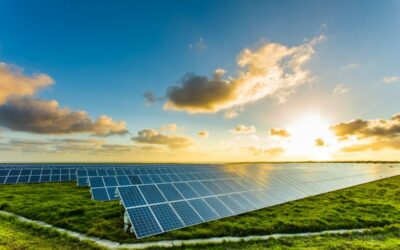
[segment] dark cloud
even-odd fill
[[[163,134],[153,129],[143,129],[138,132],[138,136],[134,137],[132,137],[132,140],[138,143],[151,144],[156,145],[160,145],[165,146],[171,149],[186,148],[192,145],[193,143],[193,139],[189,137],[186,136],[170,135]]]
[[[399,115],[397,114],[388,120],[363,120],[359,119],[355,120],[345,123],[341,123],[331,126],[332,131],[341,139],[344,140],[351,136],[355,136],[359,139],[371,138],[372,137],[383,138],[381,137],[392,138],[400,136],[400,122]]]
[[[44,134],[58,134],[81,133],[89,133],[98,136],[107,136],[117,134],[124,134],[128,133],[125,122],[121,121],[113,121],[109,116],[100,116],[96,121],[92,121],[86,112],[80,111],[72,111],[67,108],[60,108],[56,101],[49,101],[30,98],[12,98],[2,106],[0,106],[0,125],[12,130]]]

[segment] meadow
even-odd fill
[[[394,177],[308,198],[270,207],[236,216],[194,226],[139,240],[135,239],[134,235],[123,231],[123,209],[118,201],[102,202],[91,200],[88,188],[77,187],[75,183],[50,183],[19,185],[0,185],[0,209],[18,214],[28,218],[43,221],[56,226],[118,242],[138,242],[177,239],[205,238],[220,236],[241,236],[280,233],[312,232],[325,230],[382,227],[400,224],[400,176]]]

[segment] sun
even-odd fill
[[[291,138],[287,140],[285,147],[290,154],[296,156],[311,160],[327,160],[331,159],[331,153],[335,150],[337,143],[334,133],[330,129],[330,122],[319,114],[312,113],[308,114],[302,115],[287,128]]]

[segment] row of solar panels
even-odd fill
[[[72,181],[76,180],[76,169],[0,169],[0,184],[6,184],[29,183],[55,182]]]
[[[279,204],[359,184],[371,181],[376,180],[376,177],[372,177],[367,174],[356,176],[344,177],[327,181],[317,181],[306,183],[299,183],[295,185],[288,185],[285,189],[275,188],[258,188],[254,185],[250,185],[246,187],[242,186],[234,190],[228,189],[216,191],[214,185],[209,185],[203,182],[196,187],[186,183],[186,187],[178,187],[175,183],[171,184],[162,184],[142,185],[122,187],[117,187],[117,192],[126,210],[132,224],[132,228],[137,238],[145,237],[169,231],[247,212],[270,206]],[[223,180],[224,184],[228,184],[228,180]],[[231,188],[236,187],[233,184]],[[190,190],[195,190],[195,193]]]
[[[349,165],[346,171],[340,171],[336,168],[327,166],[319,168],[272,168],[262,165],[256,165],[246,168],[239,168],[235,166],[228,166],[219,168],[184,166],[179,166],[183,171],[179,173],[174,172],[176,167],[171,167],[171,171],[161,168],[155,168],[141,172],[141,167],[133,167],[129,169],[112,168],[94,168],[82,170],[70,168],[67,175],[65,169],[52,169],[49,175],[49,169],[16,169],[4,171],[0,168],[0,179],[2,173],[5,181],[9,178],[16,183],[34,182],[39,175],[39,182],[45,182],[50,175],[50,181],[66,181],[66,176],[77,179],[83,185],[89,184],[93,198],[97,200],[108,200],[120,198],[132,226],[132,231],[140,238],[173,230],[266,207],[367,182],[400,174],[400,167],[393,168],[389,166],[372,166],[362,167],[353,165]],[[96,172],[96,176],[88,175]]]

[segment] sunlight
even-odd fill
[[[337,141],[333,133],[329,128],[329,122],[318,114],[307,114],[302,116],[290,126],[287,129],[291,136],[286,145],[287,150],[290,154],[303,157],[308,157],[313,160],[327,160],[331,159],[331,154],[336,147]]]

